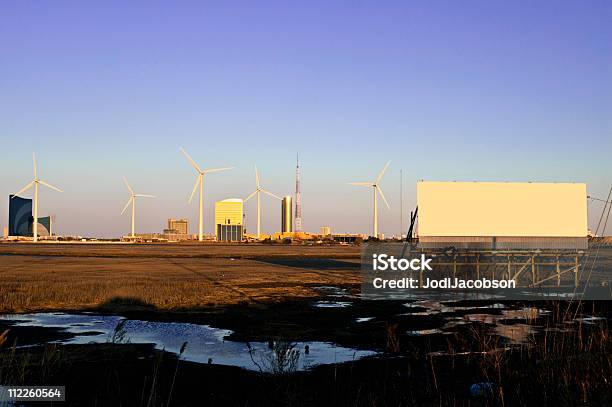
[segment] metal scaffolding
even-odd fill
[[[517,287],[571,286],[575,287],[579,286],[581,267],[585,251],[566,250],[523,250],[517,251],[471,250],[467,251],[449,250],[417,249],[411,251],[411,255],[424,253],[426,257],[433,259],[431,263],[435,272],[446,277],[479,279],[484,278],[496,279],[500,278],[516,281]],[[419,274],[420,283],[423,282],[423,270]]]

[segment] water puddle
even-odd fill
[[[602,321],[606,321],[606,318],[597,316],[586,316],[577,318],[575,320],[586,324],[596,324]]]
[[[471,351],[453,352],[441,351],[429,352],[427,356],[438,357],[452,357],[459,356],[482,355],[491,355],[505,352],[510,350],[513,348],[507,347],[499,348],[495,348],[491,350],[485,351]]]
[[[401,304],[406,308],[415,311],[397,314],[399,316],[428,316],[441,315],[446,321],[440,328],[408,331],[408,336],[419,336],[449,333],[460,326],[476,323],[490,326],[489,332],[505,339],[506,343],[510,345],[521,345],[529,342],[529,338],[544,328],[536,324],[540,319],[549,315],[552,311],[533,307],[510,308],[504,304],[496,303],[481,305],[455,305],[449,301],[442,302],[433,300],[422,300]],[[594,323],[596,318],[580,318],[586,324]],[[459,312],[461,316],[451,316]]]
[[[440,329],[424,329],[420,330],[415,330],[407,331],[407,335],[410,336],[422,336],[436,334],[443,334],[444,332]]]
[[[328,297],[343,298],[356,298],[356,296],[350,293],[350,289],[333,286],[318,286],[313,289],[319,292],[324,295]]]
[[[156,322],[137,320],[126,320],[122,317],[90,314],[36,313],[34,314],[2,315],[0,319],[12,321],[18,326],[34,326],[59,328],[75,335],[75,337],[57,342],[67,344],[80,344],[113,342],[113,337],[121,343],[145,344],[152,343],[157,348],[178,354],[183,343],[187,341],[187,346],[181,358],[195,362],[236,366],[251,370],[274,368],[280,349],[284,352],[290,351],[294,357],[292,369],[305,370],[317,365],[347,362],[376,354],[376,352],[343,347],[327,342],[294,342],[281,349],[273,343],[257,342],[240,342],[225,340],[233,331],[198,324],[167,322]],[[121,332],[117,335],[116,328],[121,322]]]
[[[316,301],[313,305],[314,307],[319,308],[343,308],[352,306],[352,302],[342,301],[332,301],[323,300],[319,301]]]
[[[449,305],[450,301],[441,302],[429,300],[422,300],[403,304],[404,307],[411,309],[425,309],[428,311],[419,311],[411,313],[413,315],[418,315],[429,314],[427,315],[453,313],[459,311],[463,311],[479,309],[504,309],[508,308],[504,304],[496,303],[484,305],[472,306]]]

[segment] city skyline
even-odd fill
[[[390,2],[384,5],[312,2],[304,6],[277,2],[233,5],[186,2],[176,5],[108,2],[96,5],[60,2],[2,4],[0,84],[0,115],[3,158],[0,162],[0,223],[6,224],[8,196],[30,180],[31,153],[36,150],[40,171],[63,187],[63,195],[42,191],[40,214],[56,214],[55,233],[114,237],[130,230],[129,219],[117,215],[126,199],[121,177],[129,173],[130,181],[160,198],[139,209],[139,231],[161,231],[168,217],[184,217],[197,226],[197,205],[189,206],[186,201],[193,186],[193,171],[176,149],[182,145],[199,160],[212,167],[229,165],[237,168],[206,186],[205,212],[211,220],[215,200],[246,197],[251,189],[254,164],[266,175],[266,187],[281,196],[295,194],[295,152],[300,153],[303,230],[313,232],[328,224],[334,232],[368,233],[371,229],[372,203],[346,182],[371,178],[387,160],[393,161],[382,184],[392,210],[379,210],[380,233],[399,235],[399,169],[404,173],[404,220],[415,205],[416,180],[587,182],[589,195],[605,199],[610,186],[612,139],[612,39],[612,4],[594,1],[587,7],[571,2],[468,3]],[[278,203],[262,199],[262,232],[279,228]],[[255,202],[245,204],[247,231],[256,231]],[[603,204],[589,204],[589,227],[595,225]],[[213,233],[212,223],[205,223],[206,233]],[[338,211],[337,202],[351,203]]]
[[[219,202],[227,200],[231,200],[236,198],[242,200],[245,204],[257,191],[261,190],[263,192],[270,193],[259,186],[259,175],[255,166],[257,183],[257,190],[246,197],[240,196],[225,197],[220,199],[216,199],[212,202],[208,203],[204,199],[204,218],[214,218],[215,210],[215,205]],[[269,220],[271,224],[275,223],[270,219],[276,217],[278,225],[272,226],[268,225],[269,229],[262,229],[262,234],[268,234],[277,233],[281,230],[281,225],[278,208],[275,212],[272,208],[268,208],[268,212],[270,212],[263,216]],[[134,231],[134,214],[132,213],[131,233],[122,232],[118,235],[106,235],[87,233],[58,232],[57,235],[81,235],[86,237],[116,238],[122,236],[133,235]],[[366,182],[349,182],[348,185],[362,185],[370,187],[374,185],[374,194],[380,193],[379,187],[381,183],[382,176],[387,170],[391,162],[387,162],[385,166],[378,176],[376,181],[370,183]],[[123,214],[130,204],[132,204],[137,196],[156,198],[158,196],[149,195],[135,194],[127,182],[126,177],[123,177],[123,181],[131,193],[130,198],[127,203],[123,208],[121,215]],[[601,215],[601,211],[597,211],[595,207],[595,211],[589,211],[588,216],[588,224],[589,228],[593,227],[595,230],[595,224]],[[333,229],[333,225],[332,227],[332,233],[355,233],[369,235],[373,236],[372,230],[344,230],[338,231]],[[374,219],[378,216],[383,217],[382,215],[386,212],[383,208],[382,212],[379,204],[378,210],[377,212],[374,204],[370,210],[370,214],[374,213]],[[397,223],[395,226],[399,233],[390,233],[386,236],[398,236],[403,233],[405,234],[405,230],[400,231],[399,226],[399,220],[391,220],[390,223]],[[214,223],[204,229],[204,234],[210,236],[215,234],[215,223]],[[197,225],[199,220],[199,215],[195,215],[195,222],[192,220],[194,216],[188,215],[184,216],[184,218],[188,219],[188,222],[193,225],[195,224],[197,229]],[[589,194],[587,201],[587,209],[591,209],[591,204],[601,201],[600,199],[589,199],[593,196]],[[323,226],[329,226],[334,224],[332,223],[319,225],[319,229],[313,228],[312,230],[308,229],[304,232],[316,234],[318,230]],[[155,222],[160,222],[160,219],[153,220],[149,219],[144,219],[141,223],[148,224],[152,224]],[[246,218],[245,226],[258,221],[249,220],[249,216],[245,212],[245,220]],[[247,227],[246,232],[251,235],[256,235],[257,228],[251,230]],[[189,234],[198,236],[198,231],[193,229],[189,230]],[[158,230],[143,230],[138,233],[154,233]],[[56,212],[52,211],[47,211],[47,216],[56,216]],[[257,219],[259,208],[252,208],[251,210],[255,209],[255,219]],[[161,224],[174,216],[170,214],[161,223]],[[20,197],[24,198],[28,198],[28,194],[21,194]],[[200,184],[197,182],[195,187],[192,192],[195,191]],[[407,208],[409,209],[404,208],[404,211],[410,212],[412,207]],[[379,233],[385,234],[385,231],[379,231]],[[288,196],[294,198],[294,195],[289,194]],[[384,194],[380,197],[384,199]],[[212,212],[208,213],[209,208]],[[457,182],[461,180],[453,180]],[[276,195],[272,195],[279,199]],[[91,215],[95,217],[95,213]],[[483,181],[486,182],[493,182],[491,181]],[[193,192],[191,196],[193,197]]]

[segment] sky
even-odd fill
[[[130,230],[129,213],[119,215],[129,196],[121,177],[126,176],[136,191],[158,196],[138,203],[137,232],[161,232],[168,217],[188,218],[192,232],[196,231],[197,203],[187,204],[196,174],[178,150],[182,145],[202,167],[235,166],[234,170],[208,176],[205,188],[205,230],[212,233],[214,200],[246,197],[255,189],[254,166],[259,167],[263,186],[277,195],[294,194],[296,152],[300,154],[304,230],[314,232],[326,224],[335,232],[366,233],[371,232],[372,192],[346,183],[373,180],[388,160],[392,162],[381,184],[392,209],[379,208],[379,231],[389,235],[400,234],[400,173],[402,169],[405,214],[415,207],[416,180],[587,182],[589,195],[605,198],[612,183],[612,1],[355,1],[131,1],[55,1],[0,2],[0,197],[0,226],[8,223],[8,196],[32,180],[32,152],[36,151],[40,177],[65,191],[40,190],[40,214],[56,214],[55,233],[116,238]],[[262,195],[262,230],[267,233],[279,230],[280,204]],[[246,203],[247,231],[255,232],[255,202]],[[604,204],[589,203],[589,225],[594,228]]]

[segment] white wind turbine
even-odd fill
[[[267,194],[279,200],[283,200],[280,197],[262,188],[260,184],[260,179],[257,168],[255,165],[256,185],[256,190],[248,196],[245,200],[245,202],[252,198],[253,196],[257,195],[257,237],[259,240],[260,236],[260,192]]]
[[[384,195],[379,183],[388,167],[390,163],[389,160],[374,182],[353,182],[348,184],[352,185],[373,187],[374,199],[373,224],[373,236],[378,238],[378,232],[377,209],[377,192],[378,192],[386,205],[388,209],[391,209]]]
[[[199,184],[200,189],[199,192],[199,220],[198,237],[199,241],[203,241],[203,231],[204,227],[203,218],[203,195],[204,179],[204,175],[208,173],[218,172],[232,169],[233,167],[216,168],[212,169],[206,169],[202,170],[198,165],[189,155],[182,147],[180,149],[187,159],[192,166],[198,173],[195,184],[189,199],[189,203],[191,203],[196,190]]]
[[[37,170],[35,153],[33,153],[33,159],[34,179],[22,189],[14,194],[13,194],[12,198],[16,196],[34,186],[34,203],[33,226],[33,241],[37,242],[38,240],[38,185],[41,184],[59,192],[64,192],[56,187],[49,184],[44,181],[40,180],[37,175]]]
[[[121,214],[122,216],[130,204],[132,205],[131,229],[131,238],[135,237],[135,206],[137,197],[150,198],[156,198],[152,195],[142,194],[136,194],[129,184],[127,179],[125,176],[123,179],[130,193],[130,197],[128,201],[122,210]]]

